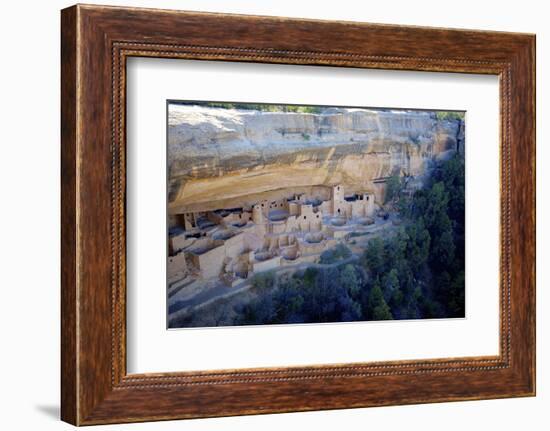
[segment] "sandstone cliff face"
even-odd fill
[[[319,114],[270,112],[218,109],[199,106],[171,105],[169,109],[168,150],[169,186],[169,209],[171,213],[246,205],[253,195],[269,191],[276,196],[278,189],[308,190],[320,185],[342,184],[348,192],[370,189],[376,193],[378,180],[393,174],[421,175],[433,159],[455,152],[462,142],[463,124],[458,120],[438,120],[433,113],[417,111],[377,111],[365,109],[350,109],[330,108]]]

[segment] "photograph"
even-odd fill
[[[411,109],[169,100],[167,104],[167,323],[168,329],[231,326],[455,318],[465,318],[465,112]]]

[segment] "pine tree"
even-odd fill
[[[384,298],[380,285],[379,280],[376,280],[373,286],[369,295],[369,312],[370,320],[392,320],[393,318],[392,314],[389,307]]]
[[[356,271],[352,264],[347,264],[341,272],[340,275],[340,279],[342,287],[352,296],[355,297],[358,293],[361,287],[358,279]]]

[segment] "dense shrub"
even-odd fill
[[[320,259],[320,264],[331,264],[348,258],[352,255],[351,251],[348,247],[343,244],[339,243],[333,248],[325,251],[321,254]]]
[[[363,304],[367,305],[371,315],[366,317],[376,320],[383,314],[387,316],[386,309],[378,294],[379,289],[394,318],[464,317],[464,160],[458,155],[436,166],[431,179],[424,189],[416,191],[411,198],[399,195],[399,207],[405,222],[396,235],[385,240],[375,239],[370,241],[364,253],[362,264],[370,276],[365,291],[370,292],[369,297],[363,298]],[[375,289],[376,306],[380,307],[376,312],[372,304]]]
[[[436,114],[437,119],[442,120],[464,120],[465,114],[464,112],[458,111],[437,111]]]

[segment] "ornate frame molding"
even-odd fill
[[[534,37],[528,35],[344,23],[92,6],[76,6],[62,11],[62,261],[62,367],[62,419],[75,424],[87,424],[352,407],[534,395],[534,237]],[[501,112],[501,208],[500,355],[493,357],[444,358],[431,360],[342,364],[322,366],[126,375],[125,193],[126,59],[133,56],[228,61],[235,61],[494,74],[500,76]],[[337,29],[341,38],[335,43],[298,42],[310,33],[331,34]],[[285,30],[285,40],[270,35],[254,36],[252,29],[259,25]],[[203,34],[203,21],[223,28],[220,34]],[[522,207],[531,217],[520,227],[514,211]],[[253,390],[264,398],[253,401],[246,398],[246,393]],[[341,49],[350,41],[360,42],[355,51]],[[443,56],[438,55],[446,45],[455,47]],[[405,56],[399,53],[408,46],[413,55]],[[239,29],[241,37],[223,37]],[[300,395],[306,389],[310,395],[305,399]],[[185,35],[176,29],[186,27]],[[94,218],[96,225],[86,223]]]

